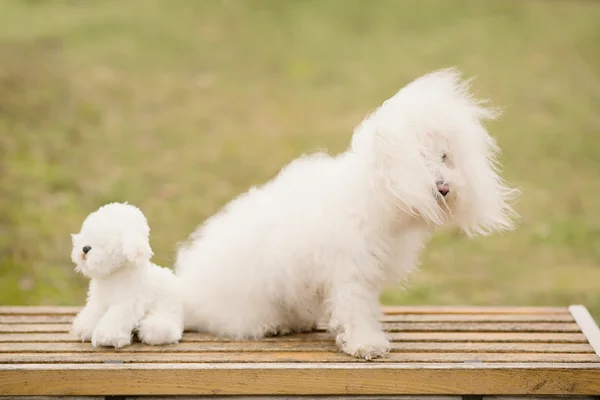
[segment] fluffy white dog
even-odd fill
[[[149,228],[146,218],[138,208],[132,205],[119,203],[111,203],[101,207],[86,218],[82,225],[80,233],[72,235],[72,260],[76,265],[76,270],[91,279],[89,287],[87,304],[77,316],[73,323],[71,332],[83,341],[91,341],[94,346],[110,346],[119,348],[131,344],[132,334],[137,331],[140,341],[154,345],[176,343],[181,338],[183,330],[183,311],[180,285],[178,280],[170,269],[159,267],[150,261],[153,253],[149,243]]]
[[[303,156],[284,167],[273,180],[238,197],[199,227],[179,249],[175,269],[184,287],[184,312],[186,329],[204,331],[239,339],[310,330],[323,318],[341,350],[353,356],[368,359],[385,355],[391,347],[379,323],[380,311],[378,299],[384,284],[401,281],[416,267],[423,245],[438,226],[453,225],[472,235],[512,229],[517,215],[509,204],[517,191],[508,187],[500,176],[496,156],[500,151],[481,121],[495,117],[496,113],[471,97],[468,81],[462,81],[456,69],[444,69],[424,76],[407,85],[355,128],[350,148],[340,155],[315,154]]]

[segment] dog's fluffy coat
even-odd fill
[[[495,118],[496,113],[469,95],[469,82],[461,80],[457,70],[445,69],[426,75],[407,85],[362,122],[355,130],[349,150],[335,157],[320,153],[300,157],[284,167],[274,179],[239,196],[199,227],[179,249],[175,268],[184,289],[185,328],[239,339],[310,330],[321,320],[325,321],[341,349],[351,355],[368,359],[384,355],[391,347],[379,324],[379,296],[384,284],[402,280],[417,266],[420,251],[435,228],[447,225],[457,226],[470,235],[513,229],[516,214],[509,204],[516,191],[507,186],[499,174],[497,159],[498,147],[483,125],[483,120]]]
[[[91,341],[94,346],[109,346],[120,348],[131,343],[132,336],[135,331],[142,342],[154,345],[176,343],[181,338],[183,330],[183,313],[181,293],[179,281],[170,269],[159,267],[150,261],[153,253],[149,243],[149,228],[146,218],[138,208],[132,205],[119,203],[111,203],[101,207],[89,215],[83,223],[80,232],[72,235],[73,246],[71,256],[77,271],[91,278],[86,305],[73,321],[71,333],[83,341]]]

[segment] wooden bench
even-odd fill
[[[67,332],[78,307],[0,307],[0,395],[21,396],[109,396],[232,395],[257,396],[271,395],[288,396],[365,396],[369,398],[424,395],[481,397],[495,395],[546,397],[558,395],[600,397],[600,331],[584,306],[573,306],[568,308],[546,307],[494,308],[470,307],[385,307],[384,324],[393,342],[393,351],[387,358],[372,362],[359,361],[338,352],[331,337],[324,332],[319,332],[265,339],[261,341],[239,342],[220,340],[206,334],[186,333],[181,343],[170,346],[145,346],[138,343],[120,350],[104,348],[95,350],[89,343],[76,342]]]

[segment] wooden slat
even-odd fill
[[[59,332],[63,333],[68,332],[71,326],[70,324],[6,324],[4,325],[0,325],[0,333],[38,333],[47,332],[45,333]]]
[[[435,394],[524,395],[600,395],[600,365],[596,363],[576,364],[571,363],[537,364],[441,364],[404,363],[378,364],[369,363],[303,364],[290,363],[286,364],[258,363],[225,364],[207,363],[203,364],[124,364],[6,364],[0,365],[0,393],[7,395],[143,395],[150,393],[156,396],[167,395],[329,395],[359,395],[394,394],[417,395]]]
[[[476,306],[384,306],[383,311],[387,314],[474,314],[563,314],[568,313],[568,307],[536,307],[526,306],[504,307]]]
[[[486,322],[482,323],[476,322],[455,323],[447,322],[390,322],[383,324],[384,329],[390,332],[405,332],[409,331],[436,332],[557,332],[571,332],[576,333],[581,331],[576,323],[556,323],[516,322],[512,323],[508,322]],[[47,332],[67,332],[70,328],[70,324],[4,324],[0,326],[0,333],[13,333],[26,332],[36,333]],[[325,330],[325,326],[319,326],[320,331]]]
[[[73,315],[77,313],[81,310],[82,306],[0,306],[0,315]]]
[[[569,314],[543,314],[539,315],[533,314],[485,314],[481,315],[475,314],[387,314],[382,316],[381,320],[385,322],[574,322],[573,317]],[[0,324],[19,324],[72,323],[74,315],[0,315]]]
[[[30,353],[0,354],[0,363],[101,363],[105,362],[148,363],[225,363],[237,362],[250,363],[310,362],[331,363],[335,362],[354,363],[361,361],[339,352],[324,353],[320,352],[246,352],[242,353],[220,352],[186,353],[140,353],[121,351],[112,353]],[[372,363],[413,362],[429,363],[434,362],[446,363],[451,362],[499,362],[514,363],[518,362],[541,363],[553,362],[566,363],[596,362],[600,363],[600,359],[593,354],[565,353],[466,353],[391,353],[384,358],[372,361]]]
[[[74,319],[74,315],[0,315],[0,324],[49,324],[47,323],[56,324],[68,324],[72,323]]]
[[[562,313],[560,314],[386,314],[382,316],[381,320],[385,322],[574,322],[573,317],[569,314]],[[2,319],[0,316],[0,323]]]
[[[383,325],[386,330],[390,332],[415,331],[436,331],[459,332],[581,332],[576,323],[536,323],[532,322],[528,323],[521,323],[517,322],[513,323],[478,323],[474,322],[468,323],[457,323],[443,322],[437,323],[433,322],[429,323],[386,323]]]
[[[497,333],[475,332],[393,332],[387,335],[391,341],[401,342],[405,341],[416,342],[528,342],[551,343],[588,343],[583,333],[531,333],[507,332]],[[0,343],[5,342],[79,342],[79,340],[67,333],[0,333]],[[260,341],[269,342],[300,342],[327,341],[333,339],[329,333],[321,332],[307,333],[264,338]],[[191,332],[185,332],[181,342],[209,342],[218,341],[223,342],[234,341],[207,334]]]
[[[180,343],[176,345],[156,346],[150,346],[134,343],[126,348],[128,352],[254,352],[258,351],[271,352],[275,351],[312,352],[337,352],[338,348],[333,341],[325,342],[269,342],[257,341],[255,342],[205,342],[201,344],[195,343]],[[594,353],[593,347],[586,343],[567,344],[559,343],[472,343],[450,342],[427,343],[419,342],[392,342],[392,351],[457,352],[512,352],[535,353]],[[43,352],[103,352],[118,351],[111,348],[95,348],[89,343],[0,343],[0,353]]]
[[[569,314],[568,307],[499,307],[477,306],[384,306],[382,309],[384,313],[389,314]],[[81,306],[0,306],[0,315],[73,315],[80,311]]]
[[[78,340],[73,336],[67,333],[0,333],[0,343],[25,342],[77,342]]]

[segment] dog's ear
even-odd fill
[[[81,234],[72,234],[74,233],[70,234],[71,238],[72,245],[74,246],[76,245],[76,241],[79,239],[80,235]]]
[[[149,243],[148,238],[141,235],[133,235],[129,236],[125,236],[123,239],[123,251],[125,256],[129,262],[134,263],[139,263],[148,260],[153,256],[153,252]]]

